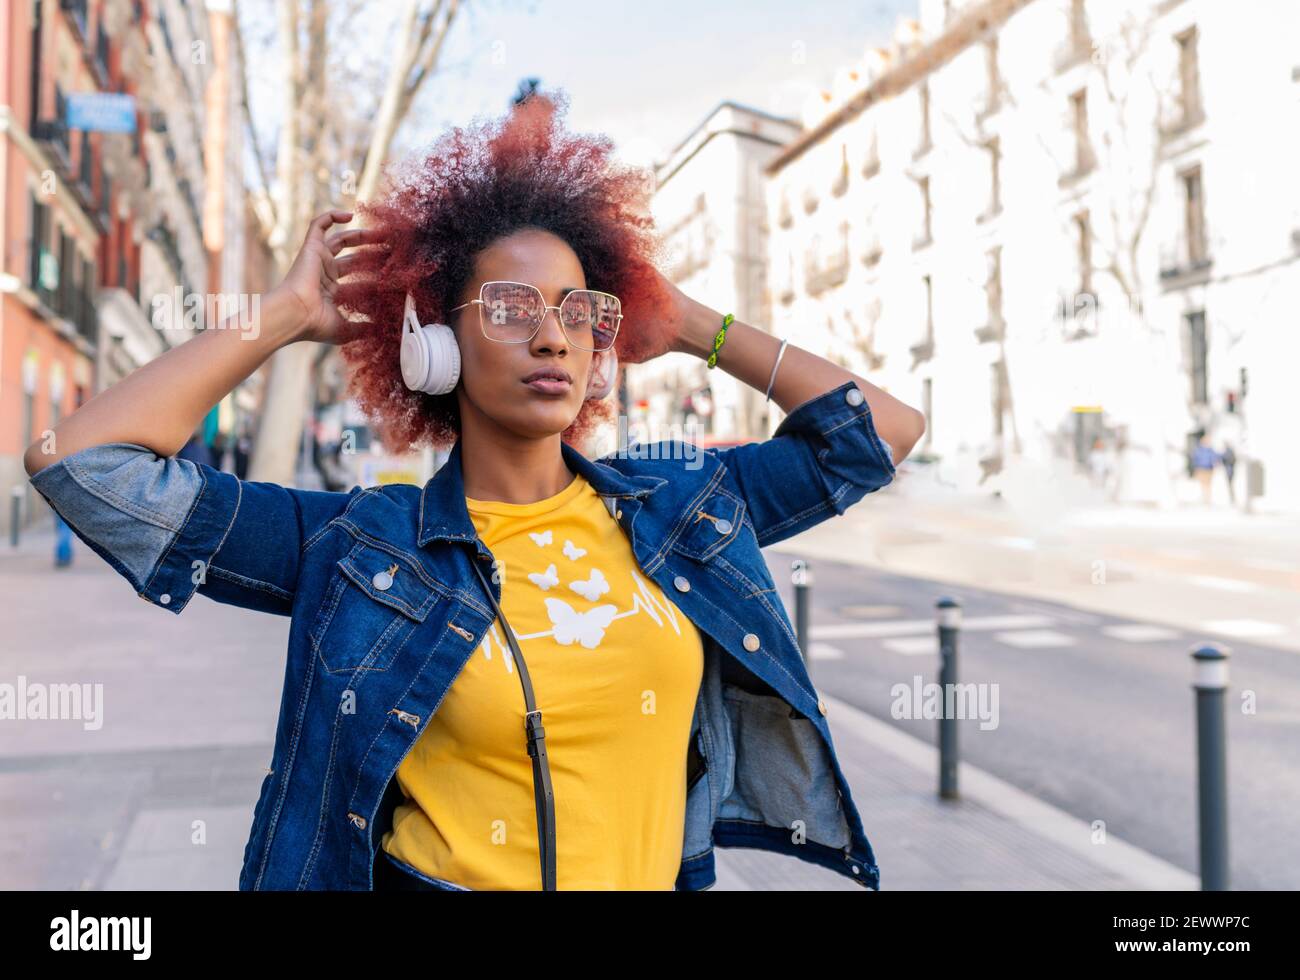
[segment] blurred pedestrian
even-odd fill
[[[1207,505],[1211,504],[1212,498],[1212,481],[1214,471],[1220,460],[1220,455],[1210,446],[1208,436],[1201,435],[1193,452],[1191,462],[1196,478],[1201,483],[1203,502]]]
[[[73,558],[73,533],[70,527],[55,510],[54,513],[54,520],[56,540],[55,545],[55,568],[71,566]]]
[[[1230,502],[1235,506],[1235,495],[1234,480],[1235,466],[1237,459],[1235,452],[1231,443],[1226,443],[1220,458],[1225,472]]]

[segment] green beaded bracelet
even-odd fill
[[[723,324],[721,328],[714,337],[712,351],[707,360],[707,367],[711,369],[716,366],[719,352],[725,340],[727,331],[729,327],[734,320],[734,314],[728,313],[723,317]]]

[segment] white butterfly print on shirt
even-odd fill
[[[535,532],[529,532],[530,538],[540,547],[551,544],[553,539],[552,529],[547,530],[539,533]]]
[[[563,554],[571,560],[576,560],[582,557],[587,553],[587,549],[580,548],[574,545],[571,540],[566,539],[563,549]]]
[[[559,585],[560,581],[557,572],[557,567],[554,563],[550,563],[544,573],[529,573],[527,577],[531,581],[536,585],[543,590],[548,590],[552,587]]]
[[[570,645],[576,640],[586,649],[595,649],[604,637],[605,631],[617,612],[617,606],[610,604],[598,606],[584,612],[575,611],[566,601],[556,598],[545,598],[545,605],[553,626],[553,635],[556,642],[563,645]]]
[[[610,586],[600,569],[592,569],[591,576],[588,580],[578,580],[570,583],[570,588],[587,600],[594,601],[610,590]]]

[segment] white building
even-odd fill
[[[1293,326],[1300,298],[1299,83],[1300,6],[1267,0],[1230,4],[1193,0],[989,0],[967,3],[921,0],[919,22],[903,22],[890,50],[871,50],[808,108],[804,132],[767,169],[773,330],[858,371],[927,413],[928,429],[923,446],[958,484],[996,486],[1002,470],[1071,457],[1083,465],[1095,439],[1124,447],[1114,492],[1121,500],[1168,503],[1189,495],[1185,452],[1194,429],[1262,464],[1261,509],[1300,510],[1300,460],[1294,452],[1290,390],[1300,344]]]
[[[656,190],[652,207],[656,225],[663,233],[671,255],[665,274],[691,297],[754,327],[769,329],[764,167],[801,131],[797,122],[724,101],[684,138],[656,171]],[[626,371],[630,436],[646,441],[668,438],[764,438],[772,428],[762,396],[718,368],[710,370],[698,357],[672,352],[643,365],[630,365]],[[684,427],[674,433],[642,428],[646,425]]]

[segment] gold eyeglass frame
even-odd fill
[[[624,316],[621,312],[614,315],[615,321],[610,345],[605,348],[587,348],[573,341],[570,331],[564,324],[561,314],[564,303],[576,292],[587,292],[609,297],[617,302],[621,311],[621,300],[613,294],[598,290],[584,289],[575,289],[567,293],[559,306],[547,305],[540,289],[532,284],[506,280],[491,280],[481,284],[479,298],[453,308],[448,312],[453,313],[473,304],[479,304],[480,329],[486,339],[499,343],[528,343],[536,336],[545,320],[547,311],[555,310],[562,329],[575,347],[592,352],[604,352],[612,349]],[[488,336],[482,317],[483,310],[487,305],[483,298],[485,286],[499,284],[526,287],[533,290],[542,299],[543,311],[542,317],[538,319],[532,332],[528,337],[517,341],[502,340]]]

